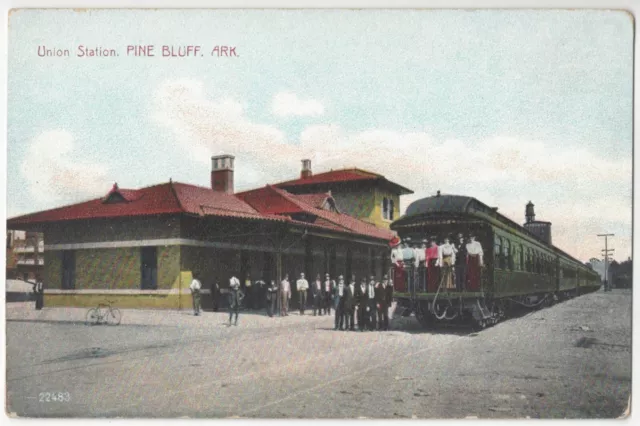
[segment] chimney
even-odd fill
[[[312,174],[311,165],[311,160],[309,159],[303,159],[302,162],[301,179],[311,178]]]
[[[234,194],[234,161],[235,157],[231,155],[212,156],[211,186],[214,191],[221,192],[228,194]]]

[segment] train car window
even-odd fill
[[[503,249],[503,261],[504,263],[503,268],[506,269],[513,269],[510,241],[509,240],[505,238],[504,240]]]
[[[496,235],[494,239],[494,267],[499,268],[503,268],[501,260],[502,256],[502,238]]]

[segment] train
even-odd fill
[[[530,230],[499,213],[497,208],[491,207],[472,197],[457,195],[441,195],[438,191],[437,195],[415,201],[408,206],[404,215],[391,223],[390,228],[399,235],[392,244],[390,271],[397,307],[405,317],[412,313],[424,327],[429,328],[442,323],[470,323],[476,329],[486,328],[509,316],[514,308],[521,307],[532,309],[546,306],[573,297],[598,290],[602,283],[598,273]]]

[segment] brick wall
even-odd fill
[[[140,248],[134,247],[132,248],[96,249],[75,250],[76,262],[76,274],[75,289],[139,289],[141,280],[140,263]]]

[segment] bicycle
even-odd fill
[[[113,301],[108,301],[105,303],[100,303],[96,308],[92,308],[87,311],[85,322],[85,325],[99,324],[103,322],[109,325],[119,325],[121,319],[121,315],[120,311],[116,308],[112,308]]]

